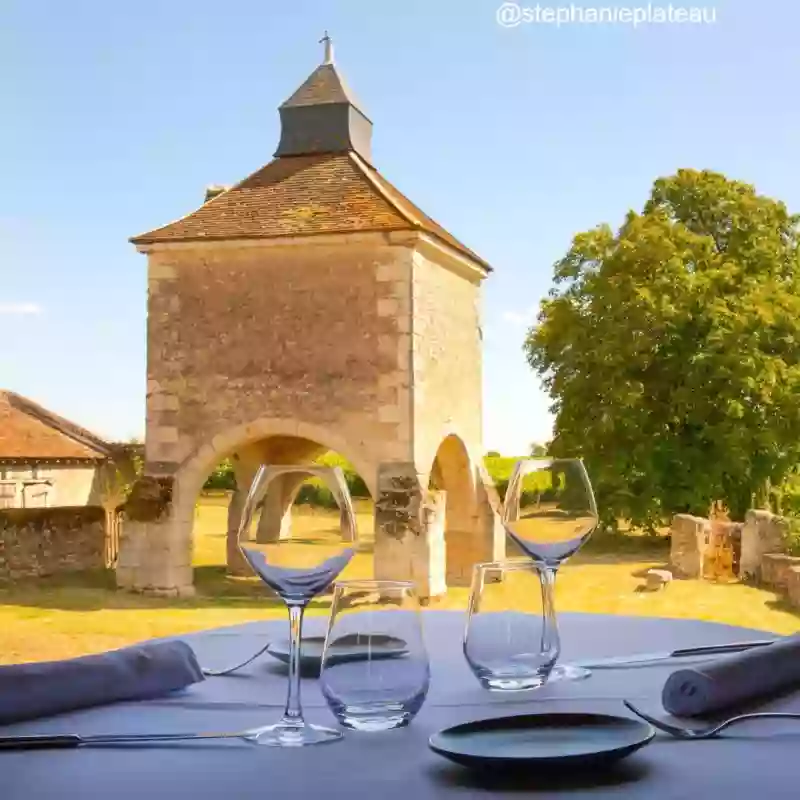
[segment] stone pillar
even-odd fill
[[[747,512],[741,538],[740,578],[758,581],[762,579],[761,570],[763,556],[769,553],[782,553],[785,547],[785,520],[765,510],[751,510]]]
[[[181,519],[177,517],[172,494],[173,478],[144,477],[135,482],[131,495],[123,508],[124,520],[120,541],[120,548],[116,577],[118,587],[160,596],[194,596],[192,560],[192,519]]]
[[[701,578],[703,573],[703,558],[710,532],[710,524],[708,520],[685,514],[680,514],[673,517],[671,529],[671,544],[670,561],[672,569],[676,576],[682,578]]]
[[[447,586],[445,570],[446,561],[445,542],[446,491],[428,491],[422,506],[422,535],[416,538],[412,564],[414,579],[421,597],[427,598],[446,594]]]
[[[292,506],[301,487],[307,476],[301,473],[287,473],[276,477],[270,482],[262,508],[255,539],[260,543],[272,543],[291,539],[291,518]]]
[[[249,576],[253,574],[252,570],[244,558],[239,548],[239,528],[245,501],[256,473],[260,464],[260,455],[252,448],[246,448],[236,454],[232,460],[233,468],[236,482],[236,487],[231,496],[228,507],[226,545],[226,572],[231,575],[240,576]],[[249,530],[243,533],[243,541],[250,539]]]
[[[789,603],[795,608],[800,609],[800,566],[791,566],[788,571],[787,590]]]
[[[238,530],[241,520],[241,516],[247,491],[237,488],[232,492],[228,507],[226,545],[226,572],[231,575],[242,576],[253,575],[252,570],[246,561],[239,548]]]
[[[418,537],[423,535],[421,514],[422,492],[420,481],[414,464],[409,462],[383,463],[378,468],[375,515],[374,572],[376,580],[415,580],[420,584],[420,572],[425,573],[427,568],[421,563]],[[421,581],[420,596],[424,598],[423,591],[430,587],[430,576],[428,572],[428,579]]]
[[[501,520],[502,504],[491,478],[483,467],[479,466],[478,470],[477,493],[478,518],[477,522],[484,545],[484,554],[481,561],[499,561],[507,558],[507,536]]]

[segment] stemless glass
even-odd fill
[[[545,458],[541,459],[524,459],[517,462],[510,478],[503,506],[502,520],[507,533],[523,552],[542,568],[545,590],[552,597],[558,568],[586,542],[597,526],[598,516],[593,490],[582,460],[575,458]],[[588,670],[572,665],[556,665],[550,675],[550,680],[579,679],[590,675]]]
[[[559,638],[552,597],[543,568],[527,559],[475,564],[463,643],[464,655],[472,671],[483,687],[491,691],[518,691],[538,688],[546,682],[559,654]]]
[[[239,530],[239,545],[242,555],[262,580],[280,596],[288,608],[290,628],[290,647],[287,698],[284,714],[277,723],[254,730],[253,740],[258,744],[287,747],[296,747],[338,740],[342,735],[340,731],[306,723],[303,717],[300,692],[300,660],[303,616],[305,608],[311,599],[325,590],[343,570],[354,554],[353,548],[347,548],[313,568],[278,566],[268,563],[265,554],[244,544],[256,508],[265,496],[270,482],[284,473],[303,471],[299,467],[275,465],[262,465],[256,474],[244,504]],[[343,539],[355,543],[357,536],[356,517],[342,469],[335,466],[324,474],[340,510],[340,516]]]
[[[363,731],[382,731],[407,725],[419,711],[426,697],[430,680],[429,662],[422,634],[420,606],[413,582],[372,580],[336,582],[324,650],[320,680],[322,692],[330,708],[343,727]]]

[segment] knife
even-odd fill
[[[237,739],[250,742],[256,741],[257,731],[244,731],[227,733],[119,734],[97,734],[89,735],[67,734],[45,734],[0,736],[0,750],[57,749],[65,748],[70,749],[87,746],[118,745],[131,745],[155,743],[165,743],[187,741],[230,739]]]
[[[754,648],[761,647],[773,644],[776,640],[757,640],[746,642],[742,642],[686,648],[670,651],[634,654],[629,656],[603,658],[573,662],[577,666],[590,669],[610,669],[629,666],[648,666],[679,658],[699,657],[745,651]]]

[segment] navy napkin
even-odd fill
[[[140,700],[164,695],[204,679],[201,668],[192,649],[183,641],[151,642],[101,654],[60,661],[9,665],[0,665],[0,725],[121,701]]]
[[[800,633],[769,645],[727,656],[706,664],[678,670],[667,679],[662,691],[662,704],[669,713],[678,716],[690,717],[699,716],[745,704],[784,691],[800,688]]]

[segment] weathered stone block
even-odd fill
[[[703,560],[707,539],[710,532],[710,524],[708,520],[684,514],[674,516],[672,521],[670,562],[675,576],[681,578],[693,579],[700,578],[703,573]]]
[[[788,571],[787,582],[787,589],[788,599],[793,607],[800,609],[800,566],[791,566]]]
[[[740,578],[758,581],[763,580],[761,573],[762,561],[763,556],[768,553],[783,553],[785,545],[786,521],[781,517],[777,516],[766,510],[749,510],[746,515],[741,535],[741,552],[739,570]]]
[[[767,586],[771,587],[779,591],[787,591],[788,587],[791,569],[800,566],[800,557],[792,557],[782,553],[768,553],[763,556],[761,567],[761,582]]]

